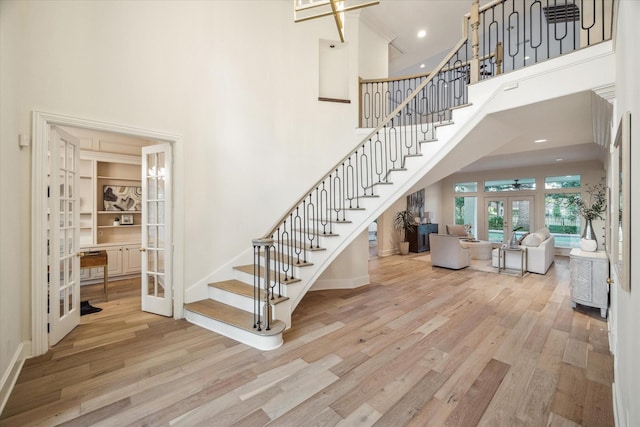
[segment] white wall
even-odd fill
[[[6,373],[22,344],[30,339],[30,157],[30,149],[18,149],[18,134],[30,135],[32,110],[36,110],[173,134],[182,136],[185,187],[175,190],[184,192],[184,224],[177,224],[178,232],[184,232],[184,277],[179,278],[187,287],[248,248],[252,238],[261,237],[296,199],[356,144],[357,104],[318,103],[318,40],[336,38],[334,21],[328,18],[295,24],[292,19],[290,0],[269,1],[137,2],[0,1],[0,88],[2,92],[0,124],[0,186],[2,202],[0,209],[0,373]],[[357,94],[357,67],[349,67],[350,95]],[[358,64],[358,52],[351,53],[350,64]]]
[[[616,284],[611,286],[611,298],[612,306],[610,323],[614,324],[615,362],[614,392],[616,401],[617,426],[640,426],[640,368],[638,363],[640,356],[640,341],[638,333],[640,329],[640,255],[637,245],[640,240],[640,228],[635,220],[640,217],[640,198],[634,197],[638,194],[636,189],[640,187],[640,176],[637,167],[632,166],[631,184],[632,190],[630,219],[632,217],[631,236],[631,293],[620,289],[615,271],[613,278]],[[637,24],[640,17],[640,2],[633,0],[622,0],[619,4],[616,39],[616,116],[614,120],[616,128],[623,112],[630,111],[632,120],[631,165],[638,165],[640,161],[640,152],[638,148],[640,141],[640,105],[638,76],[640,72],[640,57],[637,52]]]

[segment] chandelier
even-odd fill
[[[317,18],[333,15],[339,33],[340,41],[344,43],[344,13],[350,11],[374,5],[379,4],[379,0],[294,0],[294,22],[301,22]]]

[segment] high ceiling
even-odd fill
[[[603,152],[593,141],[590,93],[582,93],[545,102],[540,105],[536,104],[500,113],[500,119],[518,124],[518,133],[511,136],[512,143],[468,166],[462,171],[469,172],[505,167],[505,156],[509,159],[508,163],[514,167],[534,166],[554,164],[559,158],[566,162],[603,159]],[[391,40],[389,51],[389,76],[407,75],[430,71],[462,36],[462,17],[471,10],[472,0],[381,0],[380,4],[362,9],[363,18]],[[544,138],[549,141],[543,144],[533,144],[534,139]],[[417,33],[421,30],[427,31],[425,38],[418,38]],[[486,4],[489,0],[481,0],[480,5]]]

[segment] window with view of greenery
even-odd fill
[[[454,223],[460,225],[471,224],[471,233],[477,237],[477,196],[454,197]],[[462,182],[454,184],[454,193],[477,193],[478,189],[478,182]]]
[[[568,176],[563,176],[545,177],[545,189],[550,190],[568,188],[579,188],[581,185],[581,175],[566,175]]]
[[[550,191],[545,193],[545,225],[554,236],[555,240],[555,247],[570,248],[579,247],[580,241],[580,218],[576,209],[570,207],[569,199],[575,197],[580,197],[580,193],[570,192],[581,187],[581,175],[567,175],[568,176],[545,177],[545,189]]]
[[[468,196],[466,197],[455,197],[455,224],[459,224],[463,225],[467,224],[471,225],[472,234],[477,237],[477,196]]]
[[[477,192],[478,186],[477,182],[466,182],[464,183],[455,183],[454,188],[454,192],[457,193],[462,193]]]
[[[536,190],[536,185],[535,178],[518,178],[514,179],[506,180],[501,180],[485,181],[484,186],[484,192],[496,192],[515,191]]]

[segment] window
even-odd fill
[[[513,191],[536,190],[536,185],[535,178],[515,178],[517,179],[505,180],[501,180],[485,181],[485,192],[496,192]]]
[[[572,248],[579,247],[580,243],[580,217],[575,209],[567,207],[567,201],[569,197],[580,197],[580,193],[574,191],[581,187],[581,175],[569,175],[565,176],[545,177],[545,190],[552,190],[545,193],[545,225],[555,237],[555,247],[566,248]]]
[[[454,210],[455,218],[455,224],[463,225],[467,224],[471,224],[471,233],[478,239],[477,230],[477,196],[469,196],[467,197],[455,197],[455,206]]]
[[[462,193],[477,192],[478,185],[477,182],[467,182],[465,183],[456,183],[454,187],[454,192],[457,193]]]
[[[471,224],[471,233],[478,239],[477,220],[477,196],[463,196],[454,198],[454,223],[458,225],[462,225]],[[478,190],[478,182],[462,182],[454,184],[454,193],[476,193]]]
[[[581,175],[567,175],[567,176],[545,177],[545,189],[550,190],[568,188],[579,188],[581,185]]]

